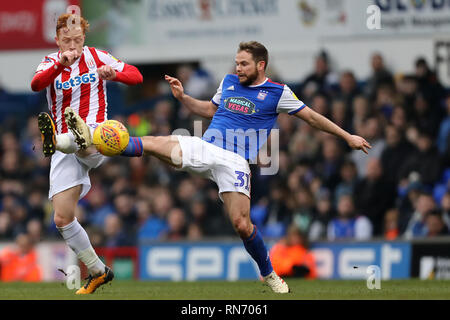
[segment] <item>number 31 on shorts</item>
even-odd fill
[[[245,183],[245,189],[248,190],[249,190],[250,179],[250,175],[241,171],[235,171],[236,175],[237,173],[237,178],[238,182],[235,183],[235,186],[242,187],[243,187]],[[245,175],[245,179],[244,181],[244,177]]]

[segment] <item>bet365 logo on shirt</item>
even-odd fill
[[[94,73],[86,73],[81,76],[77,76],[70,79],[64,82],[60,82],[58,79],[56,82],[56,89],[61,89],[66,90],[78,86],[82,84],[93,83],[96,81],[96,74]]]

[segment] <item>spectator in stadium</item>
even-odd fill
[[[269,199],[265,199],[264,203],[264,212],[260,219],[261,223],[261,229],[263,234],[276,235],[274,234],[280,233],[284,234],[285,231],[292,218],[291,213],[289,209],[286,204],[286,196],[287,192],[286,187],[282,182],[278,180],[274,180],[271,184],[269,195]],[[252,220],[257,213],[253,212]]]
[[[437,136],[441,120],[444,116],[444,113],[442,109],[440,104],[440,100],[435,102],[435,104],[431,104],[432,99],[425,97],[424,93],[418,92],[414,103],[414,107],[412,115],[412,123],[417,130],[420,131],[429,133],[433,138]]]
[[[354,194],[356,211],[368,217],[372,221],[374,235],[381,235],[383,226],[383,217],[386,210],[394,205],[396,195],[395,190],[395,185],[387,181],[384,177],[380,161],[376,158],[371,158],[367,164],[366,176],[357,183]]]
[[[342,72],[340,76],[339,85],[336,96],[336,98],[344,101],[346,107],[345,118],[347,123],[351,122],[352,114],[352,110],[353,102],[354,98],[360,94],[361,92],[359,88],[355,77],[353,72],[349,70],[345,70],[347,71]]]
[[[342,148],[339,142],[335,137],[327,135],[322,143],[322,150],[320,160],[315,163],[315,171],[320,174],[320,175],[323,180],[324,186],[334,191],[335,187],[336,187],[340,180],[339,174],[341,166],[344,161],[343,152]]]
[[[128,233],[123,226],[122,220],[119,215],[115,214],[110,214],[105,218],[104,233],[105,236],[103,240],[105,247],[112,247],[131,246],[136,244],[134,234]]]
[[[344,100],[340,99],[335,99],[332,104],[331,113],[331,118],[333,122],[334,122],[342,128],[346,130],[350,130],[351,129],[349,117],[346,117],[347,111],[347,105]]]
[[[338,200],[337,213],[337,217],[330,221],[327,228],[327,239],[331,241],[335,240],[344,239],[366,240],[372,238],[372,225],[369,219],[365,216],[356,214],[352,195],[349,194],[345,195],[341,195]]]
[[[42,223],[40,219],[35,218],[30,220],[29,220],[26,227],[27,234],[29,235],[31,242],[35,244],[39,243],[42,239],[43,238],[42,229]]]
[[[278,275],[288,277],[298,277],[310,279],[314,279],[317,278],[317,268],[314,256],[308,249],[307,241],[305,236],[295,224],[289,226],[286,236],[281,239],[270,249],[270,260],[271,258],[273,268]]]
[[[26,201],[27,199],[27,213],[28,219],[35,219],[40,220],[42,221],[45,217],[45,212],[43,206],[47,200],[46,197],[45,193],[40,190],[37,188],[33,188],[31,192],[28,195]]]
[[[134,199],[133,190],[124,191],[116,196],[113,201],[114,203],[115,212],[118,214],[123,225],[124,231],[127,235],[135,234],[137,226],[137,215],[136,210],[134,204]]]
[[[320,149],[320,143],[315,134],[313,129],[307,125],[300,125],[298,129],[295,131],[288,144],[289,150],[291,157],[297,160],[310,160],[314,159],[317,155]]]
[[[450,137],[450,94],[447,94],[446,98],[445,99],[445,106],[446,116],[442,121],[440,125],[439,130],[437,141],[437,145],[438,149],[441,154],[444,154],[448,144],[448,141]]]
[[[187,240],[192,241],[198,241],[203,239],[204,235],[204,234],[200,226],[196,223],[190,223],[188,227],[187,234]]]
[[[89,192],[82,203],[86,210],[90,212],[89,220],[92,225],[96,227],[102,227],[107,216],[114,211],[114,207],[108,201],[103,185],[94,183],[91,188]]]
[[[314,200],[313,195],[310,189],[305,187],[300,187],[293,195],[294,198],[293,205],[290,209],[292,213],[292,220],[300,230],[302,233],[307,233],[313,218],[314,212]]]
[[[395,90],[391,86],[387,85],[382,85],[377,89],[376,93],[376,97],[374,103],[374,108],[377,114],[379,114],[385,122],[390,120],[396,100],[395,94]]]
[[[397,208],[389,208],[391,209],[387,210],[384,216],[384,222],[383,235],[384,239],[391,241],[391,240],[395,240],[399,237],[400,233],[400,231],[398,227],[399,216],[399,212]]]
[[[450,231],[450,190],[447,190],[446,192],[441,199],[440,206],[440,207],[442,210],[442,214],[444,221],[449,229]]]
[[[15,239],[15,245],[6,247],[0,251],[0,280],[4,282],[13,281],[38,282],[42,280],[42,271],[40,266],[37,261],[37,255],[32,242],[28,235],[24,233],[20,233]]]
[[[193,198],[189,205],[188,212],[188,220],[190,221],[188,229],[189,232],[191,225],[195,225],[193,232],[196,234],[208,235],[213,236],[219,232],[220,224],[219,219],[216,219],[216,213],[210,212],[207,211],[207,203],[202,195],[198,195]],[[195,228],[199,229],[199,233]]]
[[[314,71],[310,74],[302,81],[301,90],[298,94],[302,98],[304,102],[310,102],[314,94],[318,92],[323,92],[330,93],[337,84],[338,82],[338,78],[336,74],[331,71],[328,54],[324,51],[322,51],[315,57]]]
[[[324,116],[329,117],[330,113],[330,101],[331,103],[329,96],[325,93],[321,92],[317,92],[312,98],[312,102],[311,106],[313,110],[319,113]]]
[[[405,108],[400,105],[396,105],[393,110],[391,117],[391,123],[401,132],[406,132],[408,125],[406,113]]]
[[[429,237],[444,236],[448,236],[449,234],[449,229],[445,222],[443,218],[442,213],[440,210],[432,210],[427,213],[425,220],[426,228],[427,231],[425,236]]]
[[[168,189],[163,187],[157,187],[152,190],[149,193],[152,208],[152,212],[147,219],[140,227],[138,232],[138,236],[139,240],[152,240],[161,239],[167,231],[168,227],[167,222],[167,214],[169,210],[173,207],[173,199],[172,195]]]
[[[187,235],[186,214],[184,210],[180,208],[175,207],[170,210],[167,217],[168,228],[164,237],[165,240],[180,240],[184,239]]]
[[[370,99],[373,100],[375,99],[375,95],[377,91],[380,86],[385,85],[394,86],[394,80],[392,74],[385,65],[383,57],[381,53],[377,52],[371,56],[371,63],[372,73],[370,77],[366,81],[365,92]]]
[[[426,236],[427,232],[426,225],[426,217],[429,212],[436,209],[436,204],[431,194],[424,192],[422,192],[417,199],[414,212],[412,213],[407,226],[404,236],[407,239],[411,239],[415,237],[422,237]]]
[[[340,171],[340,175],[341,181],[337,186],[334,193],[334,199],[336,199],[336,205],[337,203],[337,199],[339,199],[341,195],[346,194],[354,194],[355,188],[358,182],[358,177],[356,167],[353,161],[347,158],[342,165]]]
[[[327,227],[329,222],[335,215],[331,199],[331,195],[329,190],[322,188],[316,197],[316,208],[315,213],[308,232],[308,240],[311,241],[325,240],[327,236]]]
[[[366,155],[362,156],[358,154],[353,151],[351,153],[351,158],[356,165],[358,173],[358,177],[363,178],[366,174],[367,164],[370,158],[380,158],[381,154],[385,147],[385,142],[381,134],[382,131],[380,122],[377,117],[374,116],[367,119],[364,124],[363,137],[370,143],[372,147],[369,153],[369,156]]]
[[[186,93],[198,99],[205,99],[210,97],[215,94],[216,88],[215,81],[209,73],[205,70],[199,67],[196,68],[192,65],[187,64],[183,64],[177,69],[176,73],[176,77],[183,83]]]
[[[429,66],[425,58],[420,56],[415,63],[415,75],[417,79],[418,85],[418,90],[424,94],[429,102],[432,106],[439,106],[439,102],[443,97],[444,93],[444,89],[441,84],[436,74]]]
[[[7,211],[0,211],[0,239],[5,240],[11,239],[13,234],[12,229],[11,214]]]
[[[353,103],[352,110],[353,116],[351,125],[352,129],[353,132],[357,134],[362,134],[363,129],[362,125],[363,126],[367,118],[370,116],[371,112],[371,108],[370,108],[368,99],[363,95],[359,95],[354,98]]]
[[[420,176],[421,182],[427,185],[432,185],[438,181],[441,175],[442,170],[441,163],[441,159],[438,151],[433,142],[433,140],[429,133],[425,132],[420,132],[416,144],[417,150],[410,155],[403,164],[400,170],[400,176],[403,178],[408,176],[412,172],[418,172]]]
[[[399,173],[402,166],[415,150],[415,147],[402,136],[402,132],[398,128],[391,124],[388,124],[385,128],[385,138],[386,144],[384,149],[381,155],[381,162],[384,174],[386,179],[391,183],[397,185],[401,177]]]

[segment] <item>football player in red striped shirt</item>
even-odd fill
[[[91,134],[96,126],[107,119],[107,103],[106,80],[116,81],[130,85],[135,85],[142,82],[143,78],[138,69],[115,58],[107,52],[83,45],[90,24],[83,17],[70,14],[63,14],[58,18],[55,39],[60,51],[47,55],[38,67],[31,83],[32,91],[39,91],[46,89],[50,114],[43,112],[38,115],[38,124],[42,135],[44,156],[51,156],[50,183],[49,197],[52,201],[54,209],[54,222],[67,244],[87,267],[89,272],[89,278],[86,284],[78,290],[77,294],[93,293],[98,287],[112,280],[114,276],[110,268],[104,265],[95,252],[85,231],[75,217],[75,211],[78,201],[87,194],[91,186],[88,173],[90,169],[98,167],[105,159],[92,145]],[[122,155],[129,156],[142,156],[142,144],[131,142]]]

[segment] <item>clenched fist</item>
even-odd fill
[[[67,67],[73,64],[80,56],[77,51],[66,51],[61,54],[60,63],[63,65]]]
[[[105,65],[97,69],[100,79],[105,80],[112,80],[116,78],[116,72],[111,66]]]

